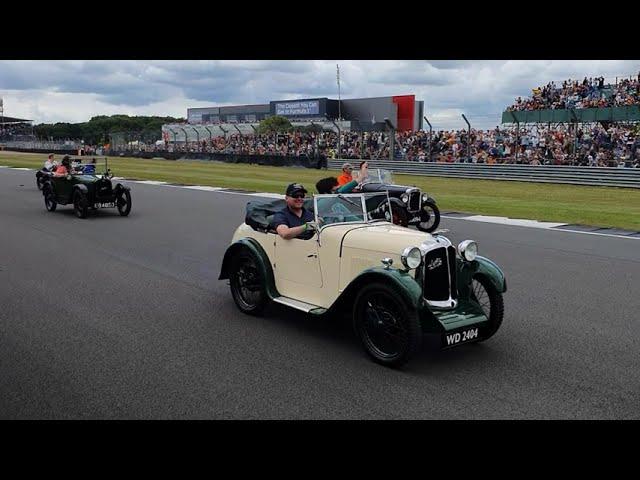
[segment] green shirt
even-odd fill
[[[355,180],[352,181],[343,185],[336,190],[336,193],[351,193],[353,190],[358,184],[359,183]]]

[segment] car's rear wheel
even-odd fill
[[[57,206],[57,202],[55,200],[55,196],[52,189],[50,185],[45,185],[43,188],[43,195],[46,209],[51,212],[55,211]]]
[[[126,216],[130,213],[132,205],[131,196],[130,191],[125,189],[120,189],[116,195],[116,204],[118,211],[121,216]]]
[[[241,311],[247,314],[254,315],[260,315],[267,303],[268,299],[265,286],[265,279],[261,271],[253,254],[247,251],[243,251],[234,258],[231,266],[230,277],[230,285],[232,296],[236,304]]]
[[[416,311],[408,305],[394,289],[382,283],[374,283],[364,286],[356,298],[354,310],[354,327],[357,335],[360,339],[365,352],[376,362],[386,366],[399,367],[406,363],[420,348],[422,341],[422,333]]]
[[[427,232],[431,232],[435,231],[438,227],[440,222],[440,212],[438,207],[434,203],[430,202],[423,203],[423,207],[420,212],[420,221],[415,225],[419,230]]]
[[[88,209],[88,200],[86,195],[80,190],[76,190],[73,195],[73,199],[74,211],[77,217],[83,219],[87,217]]]
[[[504,302],[502,293],[500,293],[486,275],[476,274],[472,279],[470,297],[478,303],[489,320],[489,325],[483,332],[478,341],[486,340],[494,335],[500,327],[502,323],[504,315]]]

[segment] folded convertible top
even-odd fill
[[[269,225],[272,215],[279,211],[283,210],[286,206],[286,201],[283,199],[272,199],[268,200],[257,200],[248,202],[246,208],[245,223],[254,229],[259,231],[266,232],[269,230]],[[313,198],[305,199],[304,208],[313,212]]]

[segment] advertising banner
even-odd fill
[[[315,100],[313,101],[301,101],[293,102],[275,103],[275,114],[283,116],[310,115],[319,115],[319,101]]]

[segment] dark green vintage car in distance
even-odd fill
[[[118,183],[113,187],[112,180],[113,176],[105,164],[105,173],[99,175],[92,173],[85,173],[83,167],[72,169],[70,174],[64,176],[46,175],[42,190],[46,209],[50,212],[55,211],[58,204],[63,205],[72,204],[77,218],[86,218],[90,209],[95,210],[102,208],[116,208],[121,216],[129,215],[132,205],[130,187]]]

